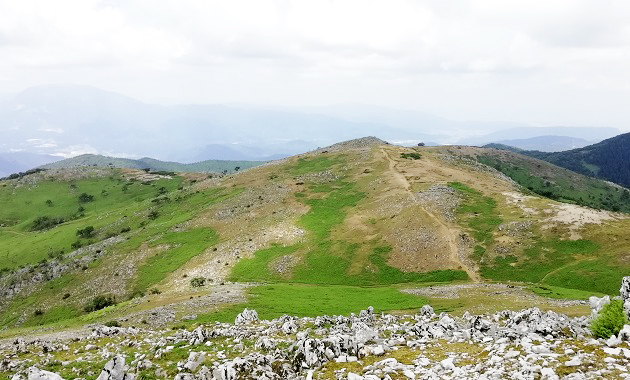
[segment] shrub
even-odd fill
[[[81,241],[78,240],[76,241],[71,244],[71,248],[76,250],[77,249],[81,248],[82,246],[82,245]]]
[[[109,321],[103,324],[106,326],[109,327],[121,327],[120,323],[116,320],[111,320],[113,321]]]
[[[159,215],[158,211],[152,210],[154,211],[152,211],[148,214],[148,218],[152,220],[158,219],[157,218]]]
[[[141,298],[145,296],[145,295],[144,291],[140,290],[134,290],[129,296],[129,298],[130,300],[136,298]]]
[[[161,294],[162,292],[157,288],[152,288],[149,290],[150,294]]]
[[[88,226],[84,228],[77,230],[76,235],[80,237],[81,238],[89,238],[93,236],[95,230],[93,226]]]
[[[410,159],[416,160],[421,159],[421,155],[418,153],[401,153],[401,158]]]
[[[86,193],[81,193],[78,198],[79,202],[84,203],[91,202],[94,200],[94,196]]]
[[[202,277],[195,277],[191,279],[190,283],[192,287],[200,287],[205,286],[205,283],[206,279]]]
[[[69,293],[65,293],[62,298],[63,299],[65,300],[66,299],[70,297],[72,295]]]
[[[109,306],[115,305],[116,303],[115,297],[112,295],[100,295],[95,297],[87,303],[84,307],[84,311],[89,312],[97,311]]]
[[[624,314],[623,305],[622,301],[618,300],[612,300],[609,304],[605,305],[600,312],[597,318],[592,321],[590,327],[593,334],[596,338],[608,339],[613,335],[617,335],[627,321],[627,320]]]
[[[59,218],[44,216],[40,216],[34,220],[30,230],[35,231],[39,231],[52,228],[59,224],[64,223],[64,218]]]
[[[45,201],[45,202],[48,207],[52,207],[53,205],[53,204],[52,200],[49,199]]]

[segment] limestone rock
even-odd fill
[[[134,380],[135,376],[126,372],[125,359],[122,355],[117,355],[111,360],[106,363],[102,371],[96,380]]]
[[[55,373],[43,370],[41,370],[36,367],[30,367],[27,372],[27,379],[30,380],[63,380],[63,378],[59,375]]]
[[[256,311],[245,308],[240,314],[238,314],[234,322],[236,325],[241,324],[247,323],[256,322],[259,320],[258,315]]]

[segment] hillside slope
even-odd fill
[[[581,148],[560,152],[520,151],[520,153],[547,161],[575,172],[613,182],[625,187],[630,187],[630,133],[626,133],[608,139],[592,145]]]
[[[5,327],[30,326],[54,322],[65,326],[117,319],[121,323],[163,326],[185,320],[199,323],[231,319],[246,306],[255,307],[264,319],[286,314],[311,315],[353,312],[359,307],[394,311],[418,308],[430,299],[442,310],[460,311],[470,307],[483,312],[514,306],[480,294],[449,300],[418,294],[417,289],[427,284],[460,282],[515,281],[549,292],[575,297],[617,292],[620,279],[630,268],[627,232],[630,223],[625,214],[595,210],[523,193],[523,188],[511,179],[474,158],[499,151],[467,147],[398,147],[370,137],[338,144],[224,177],[188,174],[164,176],[137,170],[89,167],[46,171],[0,183],[0,255],[4,256],[0,280],[0,325]],[[555,310],[577,313],[587,312],[572,304],[548,304]],[[520,307],[540,305],[540,299],[518,297],[511,300]],[[119,304],[94,312],[109,301]]]
[[[225,171],[230,172],[236,171],[249,168],[263,164],[266,161],[241,161],[219,160],[209,160],[188,164],[163,161],[146,157],[139,159],[133,159],[112,157],[90,154],[85,154],[41,166],[42,168],[55,169],[83,167],[107,167],[118,168],[141,169],[149,169],[155,171],[186,172],[213,172],[217,173]]]

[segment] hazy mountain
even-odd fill
[[[166,106],[147,104],[125,96],[87,86],[69,85],[50,85],[30,88],[8,100],[0,103],[0,130],[3,135],[0,150],[23,149],[33,152],[71,156],[86,153],[103,153],[116,156],[148,156],[181,161],[191,161],[202,156],[207,146],[224,145],[239,151],[249,158],[295,154],[338,141],[370,134],[378,134],[390,139],[426,139],[429,135],[397,129],[383,123],[346,120],[338,117],[292,110],[267,109],[218,105],[192,105]]]
[[[0,177],[4,177],[14,173],[22,172],[36,167],[42,165],[60,160],[60,157],[38,154],[27,152],[0,152]]]
[[[524,123],[496,122],[462,121],[450,120],[423,112],[362,104],[343,104],[330,106],[312,107],[302,107],[297,109],[305,112],[325,114],[356,122],[372,122],[384,124],[399,129],[411,132],[422,132],[425,136],[419,136],[414,143],[437,140],[441,143],[451,143],[468,136],[481,132],[487,133],[508,128],[529,127]],[[388,137],[379,134],[383,139]]]
[[[494,132],[486,135],[467,138],[460,140],[459,143],[463,145],[475,145],[479,146],[490,143],[497,142],[503,142],[507,140],[520,140],[543,136],[563,136],[571,138],[583,139],[588,141],[595,142],[618,135],[622,132],[616,128],[602,127],[519,127]]]
[[[542,135],[566,136],[596,141],[619,134],[618,130],[611,128],[536,128],[514,123],[453,121],[420,112],[364,105],[344,105],[324,107],[275,108],[234,105],[189,105],[167,106],[146,103],[115,93],[87,86],[69,85],[48,85],[30,88],[0,103],[0,128],[3,138],[0,142],[0,151],[21,150],[33,153],[61,155],[67,157],[88,153],[124,157],[138,157],[147,156],[182,162],[191,162],[208,159],[249,159],[258,160],[297,154],[340,141],[367,135],[377,135],[387,140],[406,145],[414,145],[420,142],[478,144],[504,140],[525,139]],[[462,137],[489,131],[488,135],[462,139]]]
[[[556,152],[579,148],[590,145],[594,142],[579,138],[564,136],[538,136],[533,138],[523,139],[506,140],[496,141],[495,143],[514,147],[525,150],[534,150],[546,152]]]

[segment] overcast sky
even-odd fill
[[[288,1],[248,0],[39,0],[0,0],[0,93],[16,92],[33,85],[56,83],[88,84],[151,102],[172,103],[246,103],[284,105],[321,105],[341,103],[364,103],[420,110],[453,119],[515,121],[551,125],[608,125],[630,130],[630,1],[530,0],[456,0],[416,1],[394,0],[302,0]]]

